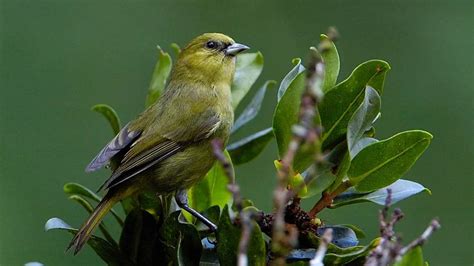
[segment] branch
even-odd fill
[[[400,258],[412,249],[416,248],[414,247],[422,246],[428,239],[436,230],[440,229],[441,225],[437,219],[433,219],[429,225],[422,234],[422,235],[400,250],[399,255]]]
[[[310,266],[324,266],[323,261],[325,255],[327,250],[328,245],[332,240],[333,235],[332,232],[333,232],[331,228],[325,230],[323,236],[322,234],[321,240],[314,258],[310,261]]]
[[[234,203],[238,211],[242,227],[242,232],[241,237],[239,243],[238,256],[237,258],[238,262],[237,266],[244,266],[248,265],[248,259],[247,252],[250,238],[253,227],[252,221],[254,214],[248,211],[244,211],[243,208],[242,199],[240,193],[240,189],[238,185],[235,181],[234,172],[231,164],[223,152],[223,142],[218,139],[214,139],[211,143],[214,154],[216,158],[220,163],[224,169],[224,171],[229,180],[228,189],[232,194]]]

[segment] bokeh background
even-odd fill
[[[343,38],[337,43],[342,64],[339,80],[347,76],[356,65],[368,59],[378,58],[387,60],[391,64],[382,101],[383,114],[376,126],[379,138],[386,138],[399,131],[417,128],[428,130],[435,136],[431,146],[405,178],[420,182],[432,190],[434,195],[420,194],[399,204],[407,216],[397,228],[407,242],[421,233],[432,217],[439,216],[443,226],[425,246],[425,256],[431,265],[472,265],[473,261],[473,180],[473,91],[474,5],[472,1],[234,1],[124,1],[68,0],[46,1],[0,0],[0,7],[0,241],[0,265],[21,265],[30,261],[39,261],[47,265],[100,265],[92,250],[87,247],[78,257],[63,253],[71,236],[62,232],[43,232],[43,224],[49,217],[58,216],[75,226],[80,225],[86,216],[80,206],[67,200],[62,191],[62,184],[74,180],[95,189],[106,177],[107,171],[86,175],[82,169],[101,147],[112,137],[110,129],[103,118],[88,109],[96,103],[107,103],[113,106],[126,123],[143,109],[146,92],[155,62],[157,43],[170,51],[169,44],[174,41],[181,45],[202,32],[224,32],[265,55],[265,68],[254,89],[268,79],[280,80],[291,67],[290,60],[295,57],[305,57],[307,50],[329,26],[337,26]],[[275,176],[272,160],[276,158],[276,145],[273,141],[258,159],[237,169],[238,180],[245,196],[254,199],[257,206],[267,211],[271,210],[271,194]],[[377,235],[377,206],[367,203],[354,208],[350,207],[324,211],[321,217],[329,223],[352,223],[360,225],[371,239]],[[276,91],[268,92],[261,114],[240,136],[271,125],[271,115],[276,102]]]

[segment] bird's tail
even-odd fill
[[[82,226],[76,234],[72,240],[67,248],[68,251],[72,247],[74,247],[74,256],[78,253],[87,242],[96,226],[97,226],[117,201],[116,197],[111,196],[108,194],[102,199],[96,207],[91,215],[88,219]]]

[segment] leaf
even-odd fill
[[[197,183],[188,190],[188,200],[189,206],[197,211],[203,211],[207,209],[212,206],[217,205],[222,209],[226,204],[230,203],[232,198],[232,194],[228,191],[227,186],[229,183],[228,177],[226,175],[224,170],[219,162],[215,162],[214,166],[210,170],[202,180]],[[187,221],[192,221],[192,218],[186,214]],[[231,162],[228,152],[225,152],[227,159]]]
[[[173,51],[173,52],[175,56],[175,58],[177,58],[181,52],[181,50],[180,46],[176,43],[171,43],[171,45],[170,46]]]
[[[324,51],[321,51],[321,55],[323,59],[325,66],[324,80],[322,88],[323,92],[325,93],[335,86],[340,68],[340,64],[338,52],[333,42],[325,35],[321,33],[320,38],[321,43],[326,42],[327,46]]]
[[[303,175],[305,177],[305,181],[307,189],[307,193],[301,197],[303,198],[307,198],[312,197],[312,196],[321,194],[324,191],[335,181],[336,177],[333,173],[332,175],[331,169],[319,169],[316,177],[310,179],[309,181],[310,174],[309,176],[308,172],[304,172]]]
[[[336,208],[341,206],[363,202],[372,202],[384,206],[387,195],[387,189],[391,189],[391,203],[392,205],[400,201],[410,197],[424,191],[425,191],[431,195],[431,191],[420,184],[409,180],[399,179],[392,184],[386,187],[370,193],[362,193],[358,192],[353,188],[348,189],[346,192],[342,193],[335,198],[330,208]]]
[[[170,55],[162,50],[160,46],[157,46],[158,52],[158,60],[156,64],[153,72],[152,77],[148,91],[148,94],[146,100],[146,107],[152,105],[159,97],[165,89],[167,79],[171,71],[172,67],[172,60]]]
[[[330,226],[322,226],[318,227],[317,232],[319,236],[323,235],[326,230],[328,229],[332,229],[332,239],[331,243],[341,248],[346,248],[356,246],[359,242],[355,233],[352,229],[347,227],[336,225],[332,225]]]
[[[365,88],[368,85],[374,88],[380,94],[382,94],[385,76],[390,67],[385,61],[377,60],[370,60],[356,67],[349,77],[327,92],[319,106],[319,111],[321,118],[322,125],[324,130],[322,140],[323,149],[326,150],[334,146],[345,138],[349,121],[355,111],[363,100]]]
[[[324,264],[331,265],[343,265],[366,255],[379,244],[381,238],[376,238],[370,242],[368,246],[356,246],[345,248],[341,248],[337,246],[332,243],[329,243],[326,255],[324,258]],[[312,233],[308,233],[300,236],[300,246],[305,249],[308,248],[312,248],[317,249],[321,240],[319,237]]]
[[[86,187],[80,184],[76,183],[66,183],[63,187],[63,191],[67,194],[72,196],[73,195],[80,195],[93,200],[96,202],[100,202],[102,198]],[[114,209],[111,209],[110,212],[121,226],[122,226],[124,222]]]
[[[125,265],[135,265],[120,253],[117,247],[115,247],[105,240],[101,238],[94,235],[92,235],[86,243],[91,246],[98,256],[105,262],[109,265],[118,265],[116,266]],[[74,235],[78,232],[78,229],[73,228],[65,222],[59,218],[51,218],[46,222],[45,227],[45,231],[56,230],[62,230],[67,231]]]
[[[347,142],[349,151],[352,159],[357,153],[360,149],[355,147],[364,135],[364,133],[372,127],[372,123],[376,118],[380,112],[381,104],[381,100],[379,95],[376,90],[369,86],[367,86],[365,90],[365,94],[364,99],[362,103],[354,113],[349,122],[347,130]]]
[[[241,229],[233,225],[229,215],[228,205],[226,205],[221,215],[218,226],[217,237],[217,252],[220,264],[223,265],[237,265],[237,260],[238,247],[241,235]],[[253,225],[251,235],[249,239],[247,251],[248,261],[248,265],[266,265],[266,248],[262,233],[259,226],[252,220]]]
[[[232,95],[232,103],[234,110],[235,110],[240,102],[245,96],[257,79],[261,73],[263,68],[264,61],[263,56],[260,52],[255,53],[247,53],[238,55],[236,60],[236,69],[233,82],[231,89]]]
[[[111,106],[104,104],[98,104],[94,106],[90,109],[101,114],[107,119],[109,123],[112,128],[114,135],[118,134],[121,128],[121,123],[117,113],[116,112]]]
[[[368,137],[362,137],[364,138],[359,139],[352,148],[351,153],[352,151],[352,153],[350,157],[354,158],[360,151],[369,145],[374,143],[378,142],[378,140],[374,138]]]
[[[353,230],[357,238],[357,239],[361,239],[366,237],[365,232],[364,234],[363,230],[356,226],[351,224],[341,224],[337,226],[345,227],[349,228]]]
[[[157,242],[158,230],[159,228],[153,216],[146,211],[137,208],[135,209],[127,215],[123,229],[120,238],[120,251],[127,256],[138,265],[155,265],[159,262],[158,258],[153,257]]]
[[[258,156],[262,152],[266,146],[274,136],[272,128],[267,128],[228,145],[227,149],[232,159],[232,162],[236,165],[244,164],[252,160]]]
[[[408,251],[399,261],[395,262],[393,266],[425,266],[425,264],[422,252],[422,248],[419,246],[416,247]]]
[[[233,125],[231,133],[235,132],[250,121],[255,118],[258,113],[260,109],[267,89],[271,89],[275,86],[276,82],[274,81],[267,81],[257,92],[254,96],[250,103],[246,106],[240,115],[236,120]]]
[[[390,138],[370,145],[360,151],[352,161],[348,173],[349,180],[355,187],[358,192],[369,192],[389,185],[394,182],[407,172],[428,146],[432,138],[431,134],[425,131],[416,130],[407,131],[397,134]]]
[[[160,252],[156,255],[161,259],[159,265],[178,265],[195,265],[200,259],[202,251],[202,247],[198,232],[192,224],[180,222],[179,219],[180,211],[177,211],[170,214],[161,227],[159,232],[160,240],[160,247],[155,250]]]
[[[298,116],[300,109],[301,96],[304,90],[305,74],[300,72],[289,85],[285,92],[276,106],[274,115],[273,116],[273,127],[278,147],[280,158],[282,158],[286,152],[292,136],[292,126],[298,122]]]
[[[277,95],[277,101],[279,102],[283,96],[290,85],[297,76],[305,70],[304,66],[301,63],[301,59],[299,58],[293,58],[292,62],[294,66],[292,70],[284,77],[280,84]]]

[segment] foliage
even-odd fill
[[[347,78],[337,84],[340,66],[337,48],[326,35],[321,35],[321,40],[329,41],[330,45],[324,53],[320,53],[325,66],[322,100],[317,107],[317,115],[313,122],[322,129],[320,140],[309,146],[303,146],[295,156],[288,183],[288,189],[297,189],[296,199],[315,202],[322,199],[324,195],[332,195],[332,204],[324,207],[334,208],[366,202],[384,205],[388,187],[392,190],[392,204],[423,191],[431,192],[417,182],[401,179],[408,171],[429,145],[432,138],[430,133],[419,130],[404,131],[384,140],[378,140],[375,135],[374,124],[380,116],[381,102],[386,74],[391,69],[387,62],[380,60],[369,60],[357,66]],[[169,198],[145,195],[122,202],[126,215],[122,216],[115,211],[110,211],[122,229],[119,241],[115,241],[103,223],[100,227],[103,237],[95,235],[87,242],[107,265],[153,265],[159,264],[197,265],[199,261],[208,265],[232,265],[236,263],[237,249],[242,232],[237,216],[238,208],[233,207],[232,194],[227,190],[228,176],[221,165],[217,162],[204,178],[188,190],[189,204],[219,226],[215,234],[187,213],[178,212]],[[265,81],[236,118],[232,134],[249,123],[257,116],[267,91],[276,92],[276,106],[272,120],[272,127],[263,129],[228,145],[226,155],[233,165],[244,164],[256,158],[275,137],[278,149],[277,160],[285,155],[294,132],[294,125],[298,123],[302,93],[305,87],[306,71],[300,59],[294,59],[292,68],[279,84],[277,92],[273,90],[277,82]],[[377,246],[379,239],[374,239],[367,245],[359,245],[358,238],[365,237],[364,233],[355,225],[322,225],[320,219],[313,216],[311,222],[316,230],[301,230],[296,247],[287,255],[287,262],[305,265],[313,257],[320,243],[320,236],[327,227],[336,231],[323,262],[333,265],[340,265],[352,262],[361,264],[368,253]],[[232,90],[233,108],[237,108],[248,95],[263,70],[263,55],[258,52],[239,55]],[[253,221],[253,229],[249,240],[248,257],[250,265],[265,265],[271,256],[268,252],[271,235],[262,224],[262,219]],[[152,105],[163,91],[172,66],[172,57],[158,46],[158,60],[153,73],[145,106]],[[64,193],[90,211],[100,197],[91,190],[75,183],[64,185]],[[120,130],[120,119],[112,107],[100,103],[92,108],[108,120],[115,134]],[[73,233],[77,231],[59,218],[51,218],[45,225],[46,230],[59,229]],[[396,265],[415,265],[407,262],[411,257],[422,263],[421,247],[407,253]],[[327,167],[316,169],[317,174],[313,175],[316,152],[324,154],[327,161]],[[253,208],[256,213],[260,213],[249,200],[244,200],[244,207]],[[173,43],[173,52],[179,55],[180,47]],[[276,159],[275,164],[278,171],[282,166]],[[312,46],[311,51],[319,52]]]

